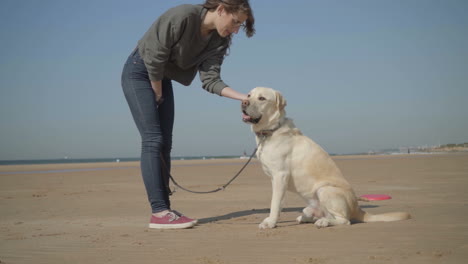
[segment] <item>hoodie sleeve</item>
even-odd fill
[[[221,66],[228,46],[223,46],[218,49],[218,52],[211,56],[206,59],[199,67],[199,71],[200,79],[202,83],[202,87],[207,91],[214,94],[221,95],[221,91],[228,85],[223,82],[220,75],[221,73]]]

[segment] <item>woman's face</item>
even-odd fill
[[[240,28],[244,26],[244,24],[248,17],[244,13],[240,12],[234,13],[229,13],[223,8],[220,10],[218,10],[219,14],[218,20],[216,26],[218,33],[221,37],[226,37],[232,34],[237,34]]]

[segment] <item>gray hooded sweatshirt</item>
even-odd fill
[[[212,32],[206,37],[201,36],[201,24],[208,10],[201,5],[181,5],[170,9],[163,14],[156,20],[138,43],[138,48],[140,55],[143,59],[151,81],[158,81],[166,77],[187,86],[190,85],[198,70],[203,88],[209,92],[221,95],[221,90],[228,86],[220,79],[221,66],[229,44],[229,40],[220,36],[216,30]]]

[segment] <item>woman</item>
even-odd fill
[[[247,36],[251,37],[254,33],[254,17],[248,0],[208,0],[202,5],[183,5],[170,9],[159,17],[138,43],[137,47],[131,54],[125,64],[122,75],[122,87],[133,117],[142,139],[141,166],[142,176],[152,211],[149,227],[162,229],[183,228],[193,227],[197,221],[187,217],[171,209],[170,205],[167,173],[170,169],[170,154],[172,146],[172,134],[174,118],[174,100],[171,80],[176,81],[186,86],[190,85],[198,71],[204,89],[215,94],[237,100],[247,99],[246,95],[236,91],[223,82],[220,77],[221,65],[231,42],[232,34],[237,34],[240,28],[244,28]]]

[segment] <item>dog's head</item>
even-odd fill
[[[247,123],[251,123],[254,131],[257,131],[274,128],[285,116],[285,111],[286,101],[281,94],[281,93],[270,88],[262,87],[257,87],[249,92],[248,99],[244,100],[241,105],[243,121]]]

